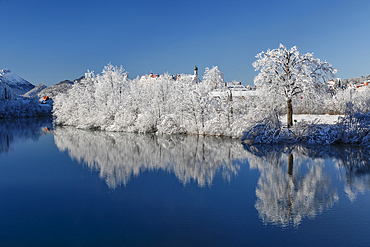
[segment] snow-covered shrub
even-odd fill
[[[277,143],[283,141],[292,141],[292,131],[287,128],[283,128],[280,121],[278,112],[274,109],[265,113],[266,117],[261,120],[257,122],[257,124],[248,130],[243,136],[242,141],[246,142],[261,143]]]
[[[186,133],[185,129],[182,127],[181,127],[176,115],[167,115],[161,122],[157,127],[159,135],[160,134],[182,134]]]
[[[346,112],[345,116],[339,119],[338,125],[341,129],[341,137],[340,142],[342,143],[363,144],[367,144],[370,134],[370,112],[365,113],[360,110],[356,109],[356,107],[351,103],[347,103]]]

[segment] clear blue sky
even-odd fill
[[[276,48],[281,43],[288,47],[296,45],[301,53],[312,52],[319,58],[330,62],[338,71],[337,76],[343,79],[370,74],[370,0],[335,1],[319,0],[302,1],[250,0],[238,1],[231,0],[225,1],[212,0],[160,1],[114,1],[104,0],[74,1],[0,0],[1,13],[0,18],[0,68],[7,68],[16,74],[36,85],[40,83],[52,85],[66,79],[72,80],[81,76],[89,69],[99,74],[106,64],[121,65],[129,72],[130,78],[149,73],[192,73],[195,63],[199,68],[202,77],[205,67],[217,66],[224,73],[226,81],[239,80],[245,85],[252,85],[256,73],[252,66],[256,54],[264,50]]]

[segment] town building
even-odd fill
[[[164,75],[157,74],[153,74],[151,71],[149,75],[144,75],[140,77],[140,81],[143,82],[150,83],[154,82],[158,79]],[[198,73],[198,69],[196,65],[195,64],[194,70],[194,74],[189,76],[192,78],[192,83],[200,83],[201,81],[199,78]],[[179,80],[181,76],[180,74],[175,74],[177,75],[172,75],[172,79],[175,81]]]

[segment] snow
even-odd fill
[[[236,88],[231,88],[231,91],[230,89],[226,91],[213,91],[209,93],[210,97],[227,97],[231,95],[233,96],[231,97],[257,97],[258,95],[258,91],[254,90],[239,90]]]
[[[51,105],[46,105],[40,104],[38,99],[20,96],[21,95],[30,90],[29,95],[32,95],[34,86],[25,80],[18,76],[11,73],[11,71],[3,68],[0,72],[0,118],[13,118],[34,117],[49,116],[51,115],[52,107]],[[45,87],[42,83],[37,88]]]
[[[9,87],[18,95],[22,95],[35,87],[35,86],[30,83],[22,78],[16,75],[12,74],[10,70],[6,69],[2,69],[1,71],[0,69],[0,82],[4,83],[5,84]]]
[[[318,123],[321,124],[335,124],[338,122],[338,118],[340,117],[344,117],[344,115],[332,115],[326,114],[322,115],[314,114],[294,114],[293,117],[293,121],[298,121],[295,123],[299,123],[303,121],[307,122],[311,122],[317,119]],[[279,117],[280,122],[281,120],[282,125],[286,125],[287,123],[287,116],[285,115],[283,115]]]
[[[47,86],[46,86],[42,83],[38,85],[31,90],[24,94],[23,96],[28,97],[37,97],[38,94],[43,90],[47,88]]]
[[[6,69],[2,69],[1,71],[0,69],[0,80],[4,81],[8,84],[11,85],[15,85],[17,86],[21,84],[25,84],[28,85],[29,83],[22,78],[17,75],[13,74],[10,70]]]

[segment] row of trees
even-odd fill
[[[211,97],[208,93],[216,89],[227,91],[223,76],[218,67],[206,68],[202,83],[194,83],[191,75],[181,75],[178,80],[173,80],[169,74],[165,74],[154,81],[143,81],[138,78],[131,80],[127,79],[126,73],[122,67],[116,67],[109,64],[103,70],[101,74],[96,75],[92,72],[87,73],[84,79],[65,94],[58,95],[54,100],[54,112],[57,124],[75,126],[79,128],[87,128],[114,131],[141,132],[145,133],[154,132],[173,134],[185,133],[202,135],[231,136],[238,137],[248,128],[245,124],[248,120],[249,108],[246,100],[225,96],[218,99]]]
[[[149,81],[137,79],[129,80],[123,68],[108,64],[99,75],[89,71],[84,78],[65,94],[58,95],[54,100],[54,114],[57,124],[75,126],[79,128],[85,128],[115,131],[138,132],[155,132],[171,134],[187,133],[192,134],[240,137],[248,130],[272,111],[279,115],[287,111],[288,127],[293,126],[293,105],[296,113],[313,114],[344,114],[346,104],[350,101],[357,110],[368,111],[370,104],[370,97],[366,90],[362,93],[348,89],[344,90],[340,89],[334,93],[328,89],[326,82],[337,72],[330,64],[314,57],[313,53],[301,54],[295,46],[289,49],[281,44],[278,49],[270,50],[258,54],[253,65],[260,72],[254,81],[257,86],[257,96],[244,97],[233,97],[232,92],[226,87],[223,75],[217,66],[211,69],[206,68],[202,82],[195,84],[192,76],[183,74],[175,81],[168,73],[154,80]],[[223,92],[219,98],[211,97],[210,93],[216,90]]]

